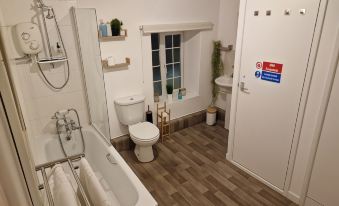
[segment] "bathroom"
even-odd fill
[[[338,87],[336,75],[339,47],[337,2],[333,0],[310,0],[272,2],[265,0],[211,0],[162,1],[148,0],[137,1],[41,0],[0,0],[1,119],[0,162],[5,166],[0,171],[0,205],[307,205],[339,205],[334,192],[339,183],[337,161],[329,159],[337,154],[338,141],[334,138],[339,132],[332,124],[338,121],[337,97],[335,92]],[[122,28],[117,36],[113,36],[113,20]],[[302,68],[293,71],[288,68]]]

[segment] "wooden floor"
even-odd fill
[[[267,187],[234,166],[225,159],[227,144],[227,131],[220,126],[208,126],[203,123],[172,134],[171,138],[166,139],[163,143],[158,143],[156,147],[156,159],[150,163],[138,163],[132,151],[125,151],[121,152],[122,155],[156,200],[160,206],[175,205],[181,206],[190,205],[194,206],[205,205],[227,205],[234,206],[238,205],[255,206],[263,205],[286,206],[295,206],[293,203],[276,192]]]

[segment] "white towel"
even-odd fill
[[[80,181],[91,204],[91,205],[100,206],[111,206],[111,203],[105,191],[96,176],[93,170],[86,159],[82,158],[80,162]]]
[[[80,206],[80,203],[74,190],[63,169],[61,165],[57,164],[52,168],[51,175],[49,178],[49,182],[53,199],[54,203],[55,206],[66,206],[64,205],[71,206]]]
[[[0,205],[3,206],[9,206],[7,199],[3,190],[2,186],[0,184]]]

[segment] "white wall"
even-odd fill
[[[222,43],[223,46],[233,45],[233,51],[229,52],[222,52],[222,57],[224,64],[224,75],[231,75],[233,72],[234,59],[235,57],[237,30],[238,23],[239,5],[240,0],[221,0],[219,10],[219,19],[218,38]],[[226,113],[229,113],[228,108],[230,108],[230,101],[225,98],[231,98],[231,95],[227,95],[223,94],[219,94],[215,105],[222,109],[226,110]]]
[[[235,56],[237,32],[239,11],[239,0],[221,0],[220,4],[219,13],[219,21],[218,38],[222,43],[223,46],[226,47],[229,45],[233,45],[233,51],[227,52],[222,52],[222,59],[224,63],[224,74],[229,76],[233,74],[233,68]],[[229,129],[230,116],[231,104],[231,89],[224,90],[228,94],[220,93],[216,101],[216,106],[224,110],[225,110],[225,129]]]
[[[108,105],[111,128],[111,135],[113,138],[127,133],[127,128],[119,124],[114,107],[114,99],[123,96],[144,93],[147,97],[147,104],[153,105],[151,54],[151,49],[150,36],[142,36],[139,30],[139,26],[146,24],[158,24],[169,23],[190,22],[209,21],[215,24],[213,31],[204,31],[200,33],[200,41],[201,49],[199,52],[201,58],[196,60],[200,69],[199,79],[195,79],[199,82],[199,96],[183,102],[170,105],[172,113],[175,118],[205,109],[209,104],[211,99],[210,78],[210,58],[212,50],[212,41],[217,38],[217,33],[219,17],[219,0],[212,1],[200,0],[188,0],[184,1],[176,0],[169,1],[147,0],[136,1],[128,0],[121,3],[115,0],[103,0],[97,1],[83,0],[79,0],[79,7],[84,7],[88,8],[92,7],[97,9],[98,19],[103,19],[106,21],[116,17],[122,20],[124,24],[124,28],[128,30],[128,36],[125,41],[117,42],[109,42],[101,43],[102,57],[104,58],[111,55],[117,55],[131,57],[131,64],[128,69],[107,73],[105,75]]]
[[[139,29],[139,25],[148,24],[208,21],[214,23],[214,29],[210,31],[203,31],[194,36],[194,41],[199,41],[201,50],[196,53],[202,58],[197,58],[195,63],[200,71],[196,78],[199,83],[198,96],[180,103],[171,104],[173,117],[176,118],[205,109],[211,102],[210,65],[210,59],[212,51],[212,41],[221,38],[225,44],[234,44],[236,31],[237,7],[237,0],[220,0],[208,1],[204,0],[168,1],[151,0],[133,1],[101,0],[97,1],[85,0],[72,0],[66,1],[46,0],[45,3],[54,7],[57,15],[68,53],[70,57],[71,77],[70,82],[66,89],[58,92],[50,91],[43,82],[36,67],[26,63],[18,65],[13,59],[22,55],[13,37],[13,25],[22,22],[32,21],[37,22],[36,16],[37,12],[30,8],[34,5],[32,1],[16,0],[10,1],[0,0],[1,8],[4,13],[4,24],[1,28],[7,53],[7,57],[10,61],[18,93],[23,109],[30,136],[36,136],[55,132],[54,123],[49,119],[54,112],[60,109],[73,107],[80,111],[81,119],[83,124],[88,123],[88,115],[86,109],[85,97],[82,84],[79,60],[74,39],[74,32],[71,26],[69,7],[74,6],[84,8],[96,8],[98,18],[107,21],[113,18],[120,18],[124,23],[124,28],[128,30],[128,36],[125,41],[107,42],[101,44],[102,58],[112,55],[131,58],[131,64],[128,69],[107,73],[105,75],[106,90],[112,138],[127,134],[127,128],[118,122],[113,102],[118,97],[140,93],[144,93],[147,97],[146,103],[153,106],[153,96],[150,43],[150,36],[141,36]],[[45,72],[50,79],[61,84],[62,68]],[[222,25],[222,31],[218,32],[219,21]],[[226,60],[227,65],[233,65],[232,60]],[[220,102],[220,107],[225,107],[224,101]],[[223,11],[220,16],[219,11]]]

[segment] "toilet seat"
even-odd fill
[[[132,139],[138,141],[142,142],[146,142],[153,141],[159,138],[159,130],[154,124],[147,122],[143,122],[133,125],[129,126],[129,132]]]

